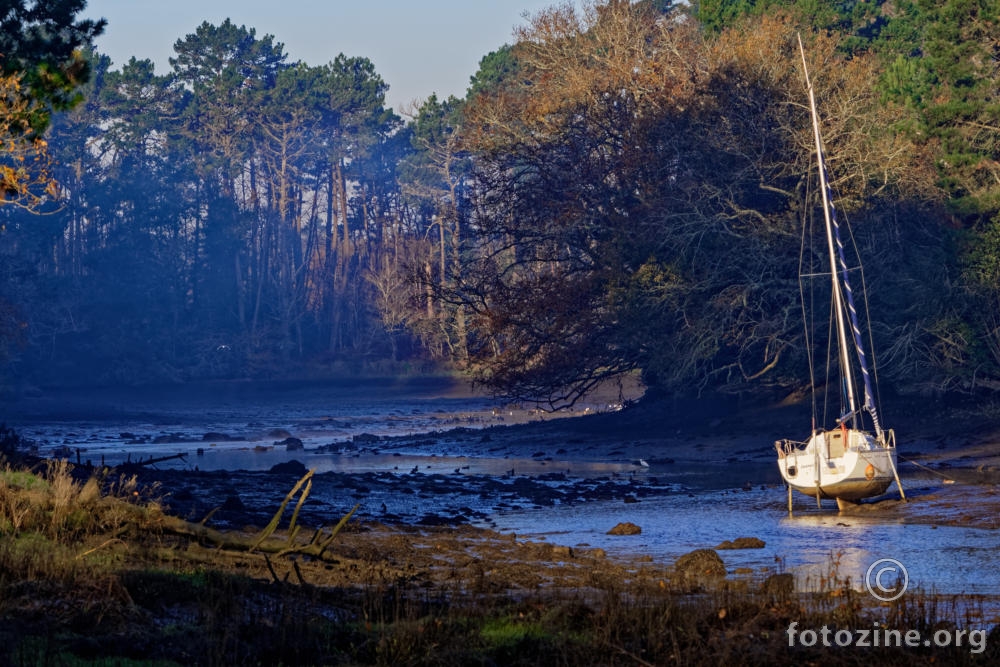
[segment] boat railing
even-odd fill
[[[884,443],[886,448],[893,449],[896,447],[896,443],[895,434],[893,429],[888,429],[883,432],[884,433],[885,441]]]
[[[807,442],[796,441],[787,439],[775,441],[775,446],[780,458],[799,453],[804,451],[808,444]]]

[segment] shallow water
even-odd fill
[[[180,452],[193,453],[198,447],[216,450],[244,450],[267,446],[282,438],[281,431],[292,433],[310,445],[349,442],[359,436],[392,436],[465,426],[476,427],[501,422],[493,413],[499,409],[497,403],[481,396],[449,396],[448,387],[436,383],[371,381],[353,383],[286,383],[252,384],[235,382],[186,386],[130,389],[109,388],[87,391],[58,390],[19,400],[8,407],[10,423],[24,435],[50,447],[63,445],[94,457],[104,454],[110,464],[118,462],[117,457],[130,455],[134,458]],[[226,435],[239,441],[224,442],[204,437],[213,433]],[[154,443],[155,438],[175,442]]]
[[[476,524],[525,537],[572,546],[600,547],[611,554],[645,555],[669,563],[684,553],[741,537],[760,537],[767,545],[762,549],[719,551],[730,572],[743,567],[758,575],[781,571],[793,572],[801,590],[820,590],[831,577],[860,588],[869,564],[880,558],[895,558],[908,569],[910,590],[990,595],[1000,592],[1000,571],[994,566],[1000,550],[1000,530],[905,524],[891,511],[854,516],[838,514],[831,503],[819,511],[810,499],[796,495],[794,516],[789,518],[778,472],[766,465],[755,470],[752,489],[730,488],[735,479],[682,465],[644,469],[629,461],[472,457],[434,434],[406,449],[380,450],[376,436],[426,433],[458,427],[477,428],[502,423],[503,411],[489,398],[450,396],[438,386],[359,384],[269,386],[229,384],[185,389],[184,395],[158,390],[50,394],[22,403],[10,424],[37,442],[43,455],[67,446],[71,457],[110,464],[181,453],[186,457],[158,463],[160,468],[265,471],[276,463],[296,459],[318,472],[375,474],[392,477],[417,474],[448,479],[527,476],[535,479],[558,476],[570,481],[594,478],[642,483],[654,474],[662,491],[640,502],[594,499],[577,502],[556,501],[545,508],[481,497],[471,501],[461,490],[436,497],[432,493],[394,499],[377,489],[358,494],[363,503],[416,506],[427,512],[449,503],[470,505],[481,517]],[[623,520],[640,525],[641,535],[609,536],[605,532]],[[303,441],[304,449],[295,452],[276,445],[287,431]],[[922,481],[904,477],[903,482],[918,503]],[[223,433],[241,440],[205,439],[205,433]],[[314,496],[321,500],[324,485],[317,483]],[[565,485],[566,481],[545,479],[544,484]],[[156,443],[157,436],[181,441]]]
[[[760,575],[781,571],[793,572],[800,590],[821,590],[831,577],[843,582],[848,576],[853,588],[861,589],[868,566],[880,558],[892,558],[902,563],[909,575],[908,590],[970,594],[995,595],[1000,589],[1000,573],[995,564],[1000,551],[1000,531],[965,527],[904,524],[890,515],[844,516],[830,503],[821,511],[805,496],[796,497],[793,517],[788,517],[785,490],[770,486],[762,490],[709,491],[658,498],[625,507],[620,503],[595,503],[584,506],[510,511],[491,517],[491,525],[501,531],[515,533],[525,538],[540,537],[560,545],[600,547],[613,554],[643,554],[668,563],[685,553],[741,537],[757,537],[765,542],[766,548],[718,551],[730,572],[745,567]],[[612,536],[605,533],[617,523],[626,520],[641,526],[642,534],[633,536]]]

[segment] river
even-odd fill
[[[476,429],[502,424],[514,411],[489,398],[455,390],[448,381],[371,381],[332,383],[225,383],[166,388],[43,391],[7,405],[8,423],[36,444],[40,453],[108,465],[184,453],[157,466],[179,470],[262,471],[293,458],[318,472],[380,480],[411,479],[462,480],[443,492],[393,497],[398,486],[372,484],[359,496],[363,504],[435,511],[435,504],[461,503],[472,523],[524,538],[669,562],[687,552],[746,536],[764,540],[765,548],[719,551],[729,570],[753,573],[792,572],[801,590],[818,590],[848,580],[859,589],[872,562],[890,557],[907,569],[909,590],[965,596],[992,595],[1000,590],[1000,570],[994,566],[1000,549],[1000,530],[903,522],[895,512],[840,515],[831,504],[819,510],[809,498],[796,495],[794,515],[788,515],[785,494],[767,446],[746,474],[754,483],[746,488],[682,464],[642,466],[628,459],[561,456],[515,458],[460,451],[439,435],[455,428]],[[554,500],[544,503],[502,502],[485,482],[517,477],[555,491]],[[934,478],[904,474],[903,483],[915,503],[941,486]],[[625,520],[641,526],[641,535],[608,536],[607,529]],[[402,446],[387,446],[383,438],[412,434],[431,434]],[[302,442],[301,450],[281,444],[289,435]],[[612,486],[611,496],[582,492]],[[631,497],[628,488],[651,490],[644,497]],[[609,409],[608,405],[596,403],[580,410]]]

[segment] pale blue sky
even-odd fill
[[[217,26],[228,17],[236,24],[255,28],[258,38],[270,33],[283,44],[291,62],[300,60],[314,66],[325,64],[341,53],[369,58],[384,81],[389,84],[388,105],[397,110],[414,99],[425,100],[430,94],[463,96],[482,56],[511,41],[514,27],[525,23],[523,16],[557,4],[559,0],[121,0],[89,0],[82,16],[92,18],[103,17],[109,22],[104,34],[95,42],[99,51],[111,57],[116,70],[132,56],[154,61],[157,73],[167,73],[175,42],[192,33],[205,20]]]

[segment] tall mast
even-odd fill
[[[882,430],[874,402],[872,386],[852,291],[848,277],[848,269],[826,172],[814,93],[809,76],[800,34],[798,40],[809,97],[825,222],[832,281],[832,287],[838,334],[838,346],[850,417],[855,420],[857,410],[850,364],[846,322],[844,318],[845,298],[850,317],[855,349],[858,355],[865,393],[865,409],[870,413],[877,436],[881,439]],[[840,267],[841,278],[838,280],[838,258]]]

